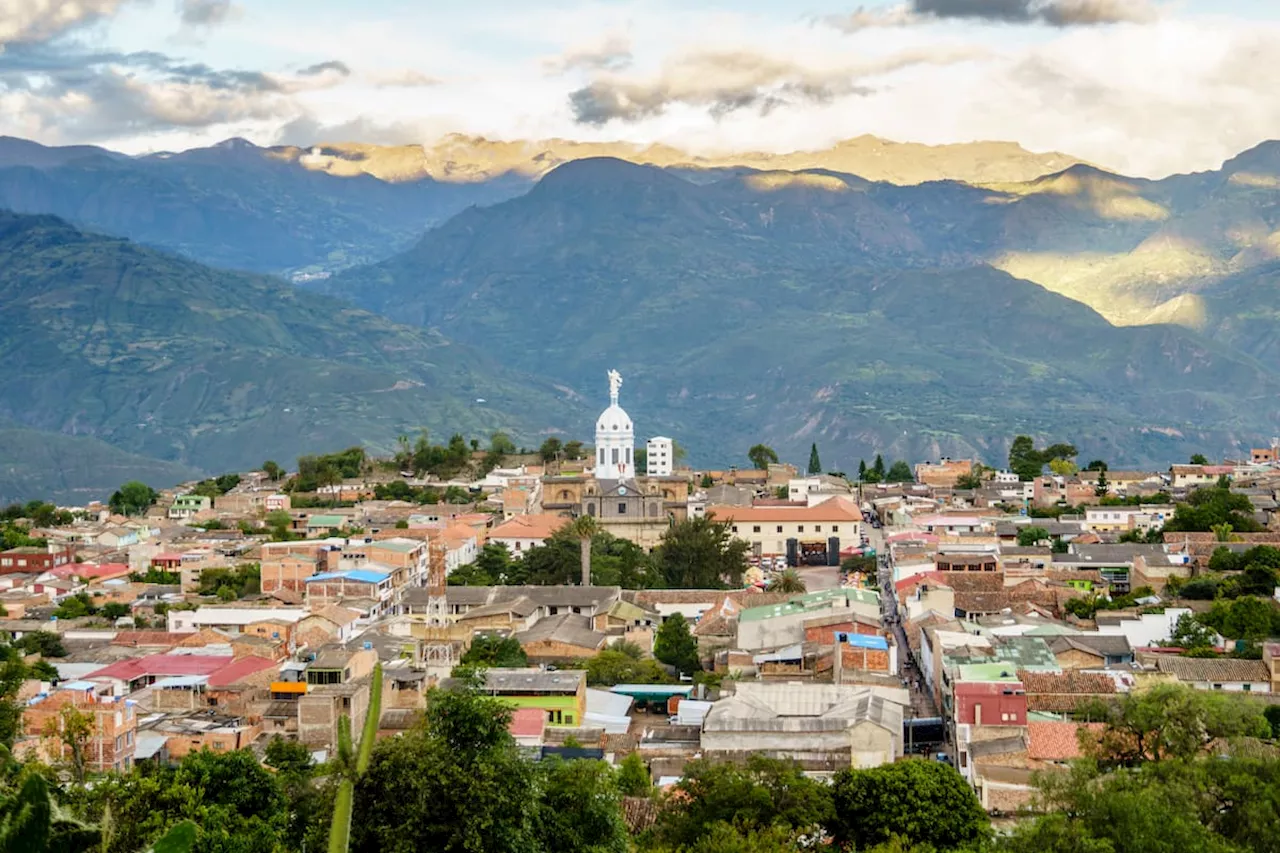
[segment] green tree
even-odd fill
[[[910,465],[905,461],[901,460],[897,460],[890,467],[885,477],[885,482],[896,483],[909,483],[914,482],[915,477]]]
[[[1105,472],[1109,470],[1108,464],[1104,461],[1100,459],[1096,459],[1091,461],[1085,466],[1084,470],[1089,471]]]
[[[104,618],[113,621],[123,617],[129,616],[131,611],[128,605],[117,602],[108,602],[100,609],[99,614]]]
[[[1021,481],[1030,481],[1041,475],[1045,465],[1055,460],[1070,462],[1078,453],[1073,445],[1063,443],[1052,445],[1042,449],[1037,449],[1032,438],[1025,435],[1018,435],[1011,444],[1009,454],[1009,469],[1019,475]]]
[[[867,482],[876,483],[884,482],[887,475],[885,464],[882,455],[877,453],[873,461],[873,464]]]
[[[495,667],[527,667],[528,661],[526,653],[518,641],[512,637],[502,637],[495,635],[481,635],[473,639],[470,646],[461,659],[461,663],[474,666]]]
[[[788,834],[813,831],[835,819],[830,791],[824,784],[807,778],[796,763],[752,754],[744,766],[700,759],[686,765],[684,776],[676,785],[653,829],[654,838],[674,848],[685,849],[697,844],[719,825],[732,827],[744,833],[775,830]]]
[[[1030,547],[1050,538],[1050,534],[1046,528],[1038,526],[1029,526],[1018,531],[1017,541],[1019,546],[1024,547]]]
[[[1179,616],[1169,642],[1174,646],[1189,650],[1200,650],[1212,648],[1216,641],[1215,633],[1187,612]]]
[[[634,750],[626,756],[619,766],[617,780],[617,785],[622,795],[634,797],[646,797],[652,794],[653,788],[650,772],[639,752]]]
[[[1078,465],[1068,459],[1052,458],[1048,463],[1051,472],[1059,476],[1072,476],[1079,472]]]
[[[804,593],[807,588],[805,582],[794,569],[788,569],[769,581],[767,588],[769,592],[790,593]]]
[[[538,455],[542,457],[544,462],[552,462],[556,461],[564,450],[564,445],[560,440],[553,435],[538,448]]]
[[[314,763],[310,748],[297,741],[284,739],[278,734],[273,736],[268,743],[264,753],[264,763],[283,773],[291,773],[307,776],[311,774],[314,768]]]
[[[868,470],[865,459],[860,459],[858,467],[857,478],[859,482],[865,481],[867,476]]]
[[[577,667],[585,670],[588,685],[594,687],[621,684],[656,684],[671,683],[676,680],[652,658],[639,659],[620,650],[606,649],[578,664]]]
[[[39,772],[30,772],[23,778],[18,789],[0,798],[0,853],[88,853],[100,849],[102,833],[96,828],[85,825],[71,818],[57,805],[52,796],[48,781]]]
[[[490,438],[489,452],[501,457],[517,454],[517,448],[515,444],[507,433],[500,431],[495,431]]]
[[[59,634],[49,631],[40,630],[27,633],[19,640],[14,641],[13,645],[29,654],[38,654],[46,658],[67,656],[68,652],[63,644]]]
[[[1178,504],[1173,518],[1167,522],[1164,529],[1170,532],[1212,532],[1217,525],[1230,524],[1233,531],[1258,532],[1262,527],[1253,517],[1253,507],[1247,495],[1233,493],[1229,489],[1217,488],[1199,488],[1192,492],[1185,503]]]
[[[538,849],[536,773],[530,763],[522,758],[507,729],[512,710],[503,700],[481,694],[473,683],[450,690],[435,689],[429,694],[422,725],[400,736],[376,743],[368,770],[355,787],[355,807],[361,818],[353,827],[352,849],[361,853],[409,853],[422,850],[475,853],[524,853]]]
[[[868,769],[848,769],[838,772],[833,783],[835,817],[827,824],[837,844],[851,844],[861,849],[899,839],[908,844],[928,844],[940,850],[949,850],[982,844],[990,834],[989,820],[972,790],[955,769],[940,762],[909,760]]]
[[[1101,497],[1105,497],[1111,489],[1106,474],[1106,468],[1098,470],[1098,476],[1095,488],[1095,496]]]
[[[813,475],[822,473],[822,468],[816,442],[811,444],[811,448],[808,465],[808,474]]]
[[[629,836],[622,818],[620,794],[613,769],[602,761],[581,760],[567,761],[553,759],[541,765],[541,790],[536,813],[534,834],[538,845],[535,849],[560,853],[626,853],[629,849]]]
[[[594,517],[585,514],[574,519],[569,526],[571,535],[578,540],[580,557],[580,581],[583,586],[591,585],[591,577],[592,542],[594,537],[600,533],[600,528]]]
[[[572,440],[565,443],[563,449],[564,457],[566,460],[575,461],[583,459],[584,455],[583,442],[576,440]]]
[[[718,521],[708,516],[700,516],[675,523],[664,532],[654,556],[655,563],[668,588],[713,589],[723,587],[726,582],[735,587],[740,586],[746,565],[747,542],[731,536],[729,523]]]
[[[1205,466],[1210,464],[1209,460],[1203,454],[1197,453],[1190,456],[1189,464]]]
[[[767,470],[769,465],[778,463],[779,457],[773,448],[767,445],[758,443],[752,446],[748,451],[747,455],[754,469],[759,470]]]
[[[134,480],[125,483],[115,492],[111,496],[109,500],[109,507],[112,512],[125,515],[141,515],[154,504],[158,497],[158,493],[142,482]]]
[[[279,480],[282,474],[284,473],[282,467],[276,462],[272,460],[267,460],[261,465],[262,470],[267,477],[274,482]]]
[[[698,652],[697,640],[692,636],[687,622],[681,613],[675,613],[664,620],[656,633],[654,643],[654,656],[660,661],[674,667],[682,674],[689,675],[701,669]]]

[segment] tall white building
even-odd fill
[[[634,448],[634,430],[632,420],[618,404],[619,390],[623,380],[616,370],[609,370],[608,375],[610,386],[610,404],[597,419],[595,443],[595,479],[600,480],[624,480],[636,477],[633,458]]]
[[[674,459],[674,442],[671,438],[659,436],[651,439],[647,442],[646,453],[646,468],[648,476],[669,476],[673,475]]]

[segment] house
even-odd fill
[[[1003,671],[987,680],[962,680],[955,683],[953,689],[954,700],[953,713],[955,723],[978,726],[1024,726],[1027,721],[1028,702],[1024,685],[1014,673]]]
[[[1134,662],[1133,649],[1124,635],[1108,635],[1091,633],[1063,634],[1048,640],[1050,648],[1063,670],[1100,669],[1109,666]]]
[[[544,671],[536,668],[492,668],[485,671],[484,692],[501,699],[516,708],[535,708],[542,712],[549,725],[573,727],[583,724],[586,711],[586,672],[579,670]]]
[[[1260,660],[1241,660],[1221,658],[1190,658],[1177,656],[1161,655],[1156,662],[1157,671],[1174,676],[1180,682],[1198,689],[1238,692],[1271,693],[1271,672],[1268,664]]]
[[[235,635],[248,630],[257,624],[272,621],[292,625],[306,616],[309,612],[303,607],[226,607],[205,605],[193,610],[169,610],[167,614],[167,631],[176,633],[195,632],[205,627]]]
[[[792,564],[800,564],[807,553],[821,565],[837,565],[842,542],[859,543],[863,514],[852,501],[837,497],[811,506],[709,506],[706,512],[717,520],[728,523],[731,535],[748,543],[755,554],[796,556]],[[832,549],[831,539],[836,540]]]
[[[340,530],[348,526],[349,520],[346,516],[335,514],[314,514],[306,516],[305,531],[308,537],[318,536],[327,534],[331,530]]]
[[[1234,470],[1229,466],[1189,465],[1172,465],[1169,471],[1170,484],[1175,488],[1182,489],[1215,484],[1220,476],[1224,474],[1229,476]]]
[[[234,660],[232,655],[178,653],[164,653],[123,659],[94,671],[85,676],[84,680],[110,685],[114,695],[122,696],[149,686],[163,679],[178,676],[194,676],[209,677],[232,664]]]
[[[14,746],[14,757],[20,760],[32,755],[49,764],[60,764],[71,759],[71,750],[58,735],[64,728],[64,710],[71,709],[92,718],[92,730],[85,745],[84,756],[86,768],[97,772],[129,770],[133,765],[136,743],[137,721],[134,704],[118,695],[103,694],[100,685],[85,681],[72,681],[61,685],[50,694],[39,696],[23,709],[21,727],[23,736]]]
[[[322,573],[305,578],[305,600],[309,608],[318,608],[354,600],[366,600],[374,603],[368,614],[373,618],[390,613],[394,603],[395,586],[392,579],[393,571],[370,564],[364,568]]]
[[[167,517],[172,520],[187,520],[212,509],[212,501],[210,497],[202,495],[187,494],[176,496],[167,512]]]
[[[872,590],[853,588],[840,588],[794,596],[783,603],[763,605],[742,610],[738,616],[738,648],[745,650],[759,650],[782,647],[803,640],[805,623],[815,617],[843,615],[857,615],[878,620],[880,615],[880,602],[878,593]]]
[[[1085,527],[1093,532],[1106,533],[1126,532],[1135,530],[1145,532],[1155,528],[1162,528],[1173,516],[1176,508],[1172,505],[1147,504],[1140,506],[1099,506],[1085,508]]]
[[[755,754],[794,760],[810,771],[833,772],[843,767],[873,767],[895,761],[903,755],[903,709],[906,691],[895,691],[844,684],[753,682],[739,682],[734,693],[714,703],[702,722],[701,747],[707,758],[742,759]]]
[[[593,656],[604,648],[609,636],[593,629],[591,617],[570,612],[540,619],[531,627],[514,635],[524,650],[531,663],[550,663]]]
[[[127,548],[138,544],[142,537],[138,530],[122,526],[115,526],[102,531],[96,538],[96,544],[105,548],[116,550]]]
[[[507,729],[521,749],[540,750],[544,743],[547,721],[547,714],[540,709],[535,707],[524,707],[515,709]]]
[[[29,573],[40,574],[74,562],[74,553],[69,549],[59,549],[48,547],[22,546],[0,552],[0,574],[17,573]]]
[[[489,542],[505,546],[511,554],[518,556],[535,547],[541,546],[554,532],[568,523],[568,519],[562,516],[546,514],[533,514],[514,517],[492,529],[488,538]]]

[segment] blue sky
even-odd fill
[[[1013,140],[1035,150],[1059,150],[1134,174],[1151,175],[1216,167],[1225,157],[1280,133],[1280,0],[815,0],[811,2],[630,0],[483,0],[467,4],[356,0],[9,0],[0,26],[0,132],[50,143],[94,143],[132,152],[192,147],[239,134],[261,144],[342,141],[425,144],[451,132],[505,139],[549,137],[669,143],[695,151],[816,148],[862,133],[929,143],[992,139]]]

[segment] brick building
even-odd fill
[[[23,711],[22,730],[24,737],[15,744],[15,757],[20,759],[33,754],[45,763],[58,763],[70,760],[72,751],[59,737],[70,709],[92,718],[91,730],[85,745],[86,769],[97,772],[126,771],[133,765],[136,743],[137,719],[133,703],[117,696],[99,695],[100,685],[82,681],[65,683],[50,694],[33,702]]]

